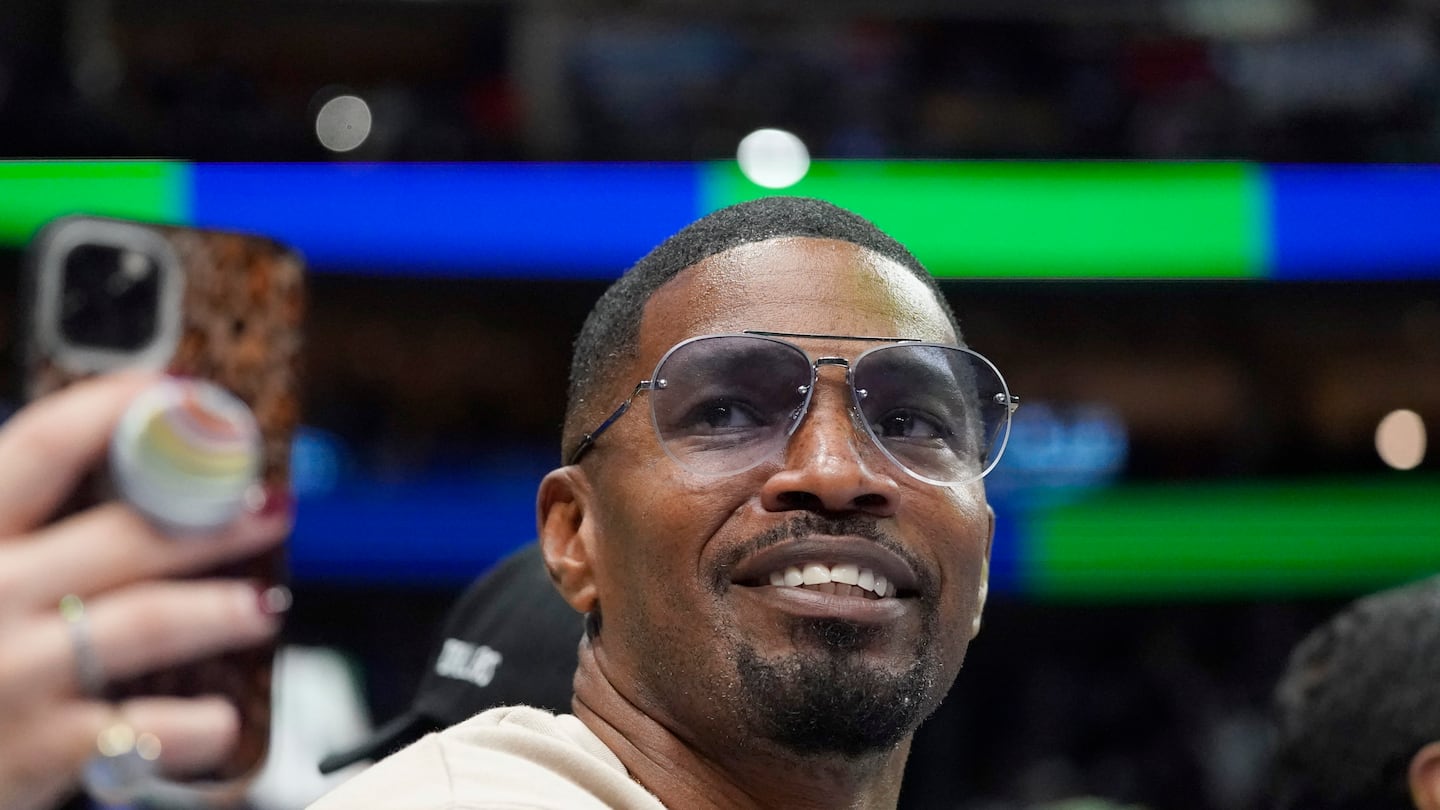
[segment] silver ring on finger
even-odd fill
[[[78,596],[71,594],[61,598],[59,609],[61,615],[69,627],[74,658],[76,680],[82,692],[90,696],[98,696],[104,691],[106,684],[106,676],[91,638],[83,600]]]

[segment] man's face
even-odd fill
[[[631,413],[607,432],[588,469],[593,491],[588,518],[595,521],[594,578],[603,627],[594,647],[605,676],[633,702],[694,746],[776,744],[795,753],[855,755],[895,747],[937,706],[960,668],[983,602],[992,520],[981,483],[944,488],[913,479],[883,455],[849,414],[850,399],[842,367],[822,365],[809,411],[781,453],[749,471],[722,477],[691,474],[666,455],[652,429],[644,394]],[[618,401],[675,344],[692,336],[753,330],[812,334],[894,336],[953,343],[955,337],[927,286],[899,265],[845,241],[787,238],[736,247],[687,269],[656,292],[643,312],[638,358],[608,394]],[[771,572],[812,564],[885,574],[892,584],[886,596],[771,584]],[[853,357],[873,344],[823,339],[793,339],[812,356]]]

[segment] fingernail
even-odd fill
[[[274,518],[288,514],[293,511],[294,499],[287,487],[273,485],[266,485],[253,487],[246,495],[246,510],[255,515],[262,518]]]
[[[288,587],[281,585],[273,585],[271,586],[256,586],[257,602],[261,613],[268,616],[276,616],[286,614],[293,604],[293,596]]]

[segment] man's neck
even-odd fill
[[[614,752],[634,778],[670,808],[846,808],[888,810],[897,804],[903,770],[910,746],[909,736],[892,750],[861,757],[800,755],[765,740],[733,745],[720,740],[710,746],[693,745],[616,688],[605,675],[589,643],[582,645],[575,685],[574,714]]]

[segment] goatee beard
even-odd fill
[[[749,644],[737,650],[738,674],[751,729],[764,738],[802,756],[838,755],[853,758],[893,749],[935,709],[944,690],[936,687],[941,666],[931,647],[933,621],[928,621],[911,666],[898,673],[867,664],[862,653],[879,629],[833,618],[800,621],[796,629],[797,640],[805,639],[804,651],[774,661],[761,658]]]

